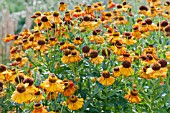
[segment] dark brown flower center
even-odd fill
[[[0,87],[3,87],[3,83],[4,82],[0,81]]]
[[[138,95],[138,91],[134,89],[131,91],[131,95],[133,96],[137,96]]]
[[[45,43],[45,41],[43,40],[39,40],[38,43],[38,45],[44,45]]]
[[[56,38],[52,37],[51,36],[50,41],[54,41],[55,39]]]
[[[91,20],[90,17],[86,16],[85,16],[83,20],[86,21],[90,21]]]
[[[124,68],[128,68],[131,67],[131,63],[129,61],[125,60],[126,61],[123,61],[122,65]]]
[[[142,25],[145,26],[146,24],[146,22],[143,22]]]
[[[26,91],[26,89],[24,85],[21,85],[17,86],[17,91],[20,93],[22,93]]]
[[[18,83],[19,83],[23,82],[24,78],[24,76],[22,75],[17,75],[19,76],[15,77],[15,82]]]
[[[119,36],[119,33],[113,33],[113,36]]]
[[[35,109],[41,109],[42,108],[42,104],[38,103],[35,103],[34,106]]]
[[[27,42],[27,39],[23,39],[22,41],[23,43]]]
[[[41,13],[40,12],[36,12],[35,15],[37,16],[41,16]]]
[[[98,3],[98,6],[102,6],[102,4],[100,3]]]
[[[152,54],[153,52],[154,51],[150,48],[147,48],[146,53],[147,54]]]
[[[124,17],[119,17],[120,22],[121,21],[124,20]]]
[[[170,4],[169,0],[168,2],[167,0],[164,5],[167,6],[169,6]]]
[[[41,19],[42,22],[48,22],[48,20],[46,16],[43,16]]]
[[[151,25],[152,24],[152,20],[149,18],[148,18],[145,20],[146,24]]]
[[[29,41],[33,41],[34,39],[35,38],[31,36],[29,39]]]
[[[147,7],[142,5],[142,6],[139,7],[139,10],[143,10],[148,11],[148,8]]]
[[[90,52],[90,57],[92,58],[96,58],[98,56],[98,52],[94,50]]]
[[[93,35],[97,35],[97,31],[93,31],[92,35],[93,33]]]
[[[123,5],[126,5],[127,3],[128,2],[123,2]]]
[[[77,98],[77,97],[73,95],[69,97],[69,99],[72,103],[76,103],[78,99]]]
[[[119,67],[115,67],[114,70],[115,71],[119,71],[120,70]]]
[[[128,53],[123,54],[124,57],[129,57],[131,55]]]
[[[76,37],[76,40],[80,40],[80,37]]]
[[[64,2],[61,2],[59,3],[64,5]]]
[[[56,75],[51,75],[51,77],[49,77],[49,82],[51,83],[55,83],[57,80],[55,76]]]
[[[104,71],[103,73],[102,71],[102,76],[105,78],[109,78],[110,76],[110,72],[108,71]]]
[[[60,45],[64,45],[66,43],[64,42],[60,42]]]
[[[160,70],[161,66],[159,63],[155,63],[152,65],[152,69],[156,71],[156,70]]]
[[[32,78],[27,78],[23,81],[24,85],[25,83],[29,83],[29,86],[33,85],[34,81]]]
[[[58,12],[54,12],[53,15],[54,17],[58,17],[59,15],[59,13]]]
[[[129,32],[125,32],[124,35],[127,36],[131,36],[131,33]]]
[[[151,54],[147,54],[147,58],[150,60],[153,60],[153,56]]]
[[[138,30],[138,27],[134,27],[133,30]]]
[[[75,12],[81,12],[81,9],[76,9]]]
[[[64,50],[64,55],[67,56],[71,54],[71,51],[69,50]]]
[[[70,50],[74,50],[75,48],[75,46],[73,45],[69,45],[68,48]]]
[[[162,26],[160,27],[166,27],[168,25],[168,21],[167,20],[163,20],[165,21],[162,21],[160,25]]]
[[[122,7],[122,5],[118,4],[117,7],[119,9],[123,8]]]
[[[17,57],[16,60],[18,62],[22,60],[22,57]]]
[[[3,90],[3,87],[0,87],[0,92],[4,91]]]
[[[163,59],[162,59],[157,62],[162,65],[160,66],[162,67],[166,67],[167,65],[167,61]]]
[[[170,25],[169,25],[165,27],[165,31],[168,32],[170,32]]]
[[[88,53],[90,50],[91,49],[87,46],[84,46],[82,49],[83,54],[84,53]]]
[[[36,95],[40,95],[41,93],[42,92],[38,91],[34,94]]]
[[[106,13],[106,15],[104,16],[111,17],[112,16],[111,13]]]
[[[102,49],[102,56],[110,56],[111,52],[110,49]]]
[[[6,71],[6,69],[7,69],[5,65],[1,64],[0,67],[0,72]]]
[[[142,60],[146,60],[148,58],[146,56],[142,56],[140,57]]]
[[[71,52],[72,55],[75,56],[77,55],[77,52]]]

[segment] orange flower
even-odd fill
[[[105,86],[109,86],[113,84],[115,80],[114,77],[110,76],[110,72],[108,71],[103,71],[102,74],[102,76],[96,79],[100,82],[98,83],[100,83]]]
[[[72,15],[74,15],[72,16],[77,18],[78,18],[78,17],[86,15],[85,14],[83,10],[82,12],[82,9],[78,6],[74,11]]]
[[[96,17],[94,15],[94,11],[91,6],[87,6],[85,9],[85,15],[89,16],[87,15],[89,15],[93,17]]]
[[[138,72],[139,77],[147,79],[150,79],[150,76],[146,73],[148,68],[149,68],[149,66],[145,66],[139,70],[139,74]]]
[[[48,79],[47,79],[41,83],[41,87],[47,91],[50,92],[63,92],[64,90],[64,85],[62,84],[62,80],[58,79],[54,74],[50,74],[52,75],[49,75]]]
[[[34,106],[34,111],[33,109],[32,113],[48,113],[48,111],[42,106],[43,105],[39,103],[35,103]]]
[[[65,14],[64,19],[62,19],[66,22],[70,22],[72,19],[69,11],[66,11]]]
[[[53,11],[53,19],[55,24],[58,24],[62,23],[62,20],[61,20],[59,12],[55,11],[54,13]]]
[[[121,67],[120,65],[120,71],[122,75],[126,77],[134,74],[134,70],[132,69],[131,64],[129,61],[125,60],[125,62],[124,60]]]
[[[76,90],[75,86],[74,88],[74,83],[71,81],[67,80],[63,80],[63,84],[65,85],[64,92],[64,96],[70,96],[74,94]]]
[[[15,37],[15,36],[11,34],[7,34],[5,38],[3,38],[4,42],[8,42],[14,39]]]
[[[51,28],[52,25],[49,20],[46,16],[42,16],[41,20],[42,24],[41,29],[45,30]]]
[[[21,83],[17,85],[16,90],[17,91],[14,91],[11,97],[11,100],[19,104],[22,104],[23,102],[27,102],[33,98],[33,97],[26,88],[28,85],[29,84],[23,84]]]
[[[130,53],[127,52],[125,53],[121,56],[118,57],[117,60],[122,62],[126,60],[130,62],[132,62],[132,56],[131,58]]]
[[[126,48],[124,47],[123,46],[121,41],[116,41],[116,46],[111,46],[111,48],[114,53],[118,55],[122,55],[122,54],[126,53]]]
[[[136,89],[132,89],[134,90],[128,92],[128,94],[127,94],[123,97],[129,101],[129,102],[134,103],[140,103],[141,101],[140,97],[138,95],[138,91]]]
[[[90,61],[95,64],[101,64],[103,62],[104,58],[103,56],[98,56],[98,52],[94,50],[93,49],[90,53]]]
[[[118,67],[114,67],[112,75],[115,77],[119,77],[121,75],[120,68]]]
[[[139,7],[139,11],[138,14],[148,15],[147,14],[148,8],[147,7],[142,5],[142,6]]]
[[[73,42],[75,42],[73,43],[79,45],[82,44],[83,38],[79,37],[75,37],[77,38],[74,38]]]
[[[68,5],[63,2],[60,2],[59,6],[59,10],[63,12],[66,8],[67,6]]]
[[[34,50],[38,50],[42,53],[49,49],[48,46],[44,40],[39,40],[36,47],[35,46]]]
[[[117,5],[113,2],[111,1],[113,0],[109,0],[108,3],[107,8],[110,9],[116,6]]]
[[[67,101],[66,101],[68,105],[68,108],[71,110],[77,110],[83,107],[84,101],[84,99],[83,98],[79,98],[73,95],[72,96],[71,95]]]
[[[93,31],[93,35],[89,37],[89,38],[91,42],[96,42],[94,43],[100,44],[104,43],[104,38],[97,34],[97,31]]]

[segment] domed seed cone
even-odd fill
[[[18,83],[19,83],[23,82],[24,78],[24,76],[22,75],[17,75],[19,76],[15,77],[15,82]]]
[[[128,68],[131,67],[131,63],[129,61],[125,60],[126,61],[123,61],[122,65],[124,68]]]
[[[90,50],[91,49],[87,46],[84,46],[82,49],[83,54],[84,53],[88,53]]]
[[[42,22],[48,22],[48,20],[46,16],[43,16],[41,19]]]
[[[163,59],[162,59],[157,62],[162,65],[160,66],[162,67],[166,67],[167,65],[167,61]]]
[[[90,57],[92,58],[96,58],[98,56],[98,52],[94,50],[90,52]]]
[[[29,86],[33,85],[34,81],[34,80],[30,78],[25,78],[27,79],[24,79],[23,83],[26,84],[24,83],[29,83]]]
[[[6,70],[7,69],[5,65],[1,64],[0,65],[0,72],[2,72]]]
[[[38,43],[38,45],[44,45],[45,43],[45,41],[43,40],[39,40]]]
[[[162,66],[158,63],[155,63],[152,65],[152,69],[155,70],[155,71],[160,69],[161,67]]]

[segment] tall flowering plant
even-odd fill
[[[139,5],[141,2],[137,3],[139,9],[137,15],[130,3],[124,1],[119,4],[109,0],[107,4],[103,5],[102,2],[96,2],[90,5],[82,4],[75,6],[74,9],[67,9],[68,4],[60,1],[59,8],[52,12],[35,12],[31,17],[34,22],[34,26],[32,30],[26,29],[18,34],[7,34],[3,41],[8,42],[12,41],[13,45],[10,49],[9,65],[0,64],[0,89],[1,111],[6,112],[11,111],[19,113],[23,112],[42,113],[65,113],[69,112],[80,113],[93,112],[91,113],[106,112],[110,113],[115,112],[169,112],[170,100],[170,83],[169,81],[170,67],[169,63],[170,59],[170,42],[169,38],[170,34],[169,13],[170,7],[170,2],[166,1],[163,3],[158,0],[154,0],[148,1],[148,5]]]

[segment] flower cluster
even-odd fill
[[[122,82],[126,83],[124,92],[127,92],[126,82],[130,80],[130,88],[134,84],[132,89],[128,91],[128,94],[123,93],[119,94],[131,103],[139,103],[144,100],[141,99],[137,84],[145,80],[150,81],[159,79],[163,82],[167,80],[168,66],[170,59],[170,45],[169,47],[170,25],[168,19],[170,19],[170,2],[166,1],[164,4],[159,0],[147,0],[148,4],[139,6],[137,17],[134,15],[133,8],[126,0],[118,5],[110,0],[108,0],[108,3],[104,5],[102,2],[96,2],[91,5],[82,4],[75,6],[73,10],[68,10],[65,2],[60,2],[58,10],[51,12],[35,12],[32,16],[34,23],[34,27],[31,31],[26,29],[18,34],[7,34],[4,40],[6,42],[13,41],[13,45],[10,49],[10,54],[9,58],[11,62],[9,66],[1,64],[0,67],[0,97],[4,97],[11,83],[15,87],[15,91],[12,92],[11,99],[14,102],[20,104],[27,104],[34,103],[32,113],[45,113],[56,110],[51,107],[54,101],[56,106],[58,105],[62,107],[56,107],[62,111],[64,105],[68,107],[67,111],[72,110],[86,109],[88,105],[94,108],[95,104],[91,105],[86,103],[94,101],[96,102],[95,98],[98,99],[97,94],[102,92],[99,91],[92,96],[95,91],[94,87],[98,89],[103,88],[103,90],[107,89],[104,102],[108,102],[108,88],[111,92],[115,84]],[[82,91],[88,88],[86,96],[83,96]],[[118,89],[121,91],[124,89]],[[52,102],[49,104],[46,102]]]

